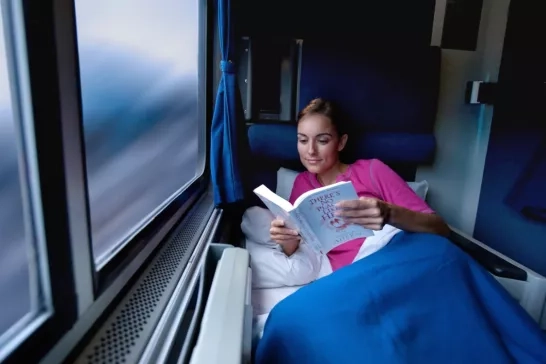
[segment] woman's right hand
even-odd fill
[[[299,245],[301,238],[296,230],[293,230],[286,227],[284,221],[278,218],[271,222],[270,235],[271,239],[277,243],[282,247],[285,254],[289,256],[293,254],[297,249]]]

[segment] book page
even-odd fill
[[[292,218],[290,213],[294,208],[290,203],[270,190],[264,185],[262,185],[255,189],[254,188],[254,193],[257,195],[276,218],[280,218],[284,221],[287,228],[294,229],[299,231],[299,224]]]
[[[359,225],[347,223],[342,218],[335,215],[336,208],[335,204],[343,200],[354,200],[359,198],[351,182],[342,182],[311,191],[314,193],[307,194],[299,203],[297,210],[307,222],[307,224],[320,241],[322,247],[322,251],[325,253],[342,244],[349,241],[374,235],[373,231],[365,228]]]
[[[352,189],[354,190],[354,187],[352,187],[352,182],[348,181],[343,181],[341,182],[337,182],[337,183],[326,186],[325,186],[308,191],[299,196],[294,203],[294,207],[297,207],[303,201],[315,195],[318,195],[324,192],[329,190],[333,190],[341,186],[345,185],[350,184]],[[355,194],[356,196],[356,192],[355,190]]]

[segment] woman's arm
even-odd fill
[[[348,222],[361,225],[372,230],[381,230],[385,224],[389,224],[403,230],[411,232],[417,232],[430,233],[448,236],[450,232],[449,228],[442,218],[438,215],[432,212],[419,212],[408,209],[404,207],[373,198],[362,197],[361,199],[350,201],[343,201],[337,204],[340,209],[335,214],[342,217]]]
[[[360,171],[362,178],[369,176],[371,184],[377,194],[382,199],[368,198],[361,198],[355,201],[346,201],[342,203],[341,207],[348,210],[342,211],[338,214],[353,222],[374,230],[381,230],[386,223],[406,231],[432,233],[447,236],[451,231],[442,218],[433,211],[409,186],[396,172],[379,160],[372,160],[368,169]]]
[[[394,226],[402,230],[413,232],[420,232],[437,234],[448,237],[450,233],[450,230],[448,226],[440,216],[434,213],[428,213],[416,212],[394,204],[385,203],[386,205],[386,223]]]

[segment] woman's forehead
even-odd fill
[[[298,125],[298,133],[307,135],[330,134],[334,133],[335,129],[328,117],[318,114],[314,114],[303,117],[299,122]]]

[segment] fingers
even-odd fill
[[[379,206],[379,202],[378,200],[373,198],[362,197],[357,200],[350,200],[340,201],[340,202],[336,204],[336,207],[340,209],[362,209],[378,207]]]
[[[279,219],[276,219],[272,221],[270,231],[272,233],[274,232],[280,234],[297,235],[295,236],[299,235],[298,231],[291,229],[285,227],[285,224],[283,220]]]
[[[360,199],[356,200],[341,201],[341,202],[337,204],[338,208],[334,215],[344,218],[375,218],[384,217],[384,212],[382,208],[382,201],[372,198],[361,197]]]
[[[382,216],[382,210],[378,207],[371,207],[373,208],[358,209],[342,210],[336,211],[335,215],[345,218],[376,218]]]
[[[270,235],[271,239],[280,243],[287,242],[291,242],[298,241],[301,239],[298,232],[295,230],[284,227],[285,226],[284,222],[280,219],[272,220],[270,231]]]
[[[295,237],[299,236],[299,233],[295,230],[290,229],[282,227],[278,227],[272,226],[270,229],[270,234],[273,235],[285,235],[291,237],[292,239]]]
[[[339,209],[335,213],[335,215],[341,217],[345,221],[352,224],[356,224],[372,230],[381,230],[385,224],[384,212],[382,209],[381,201],[373,198],[362,197],[357,200],[342,201],[335,206]]]
[[[376,217],[374,218],[344,218],[344,220],[350,223],[360,225],[368,229],[375,230],[382,230],[385,224],[384,218],[380,217]]]
[[[271,235],[271,239],[279,244],[290,243],[296,243],[301,241],[301,237],[298,236],[298,237],[283,235]]]

